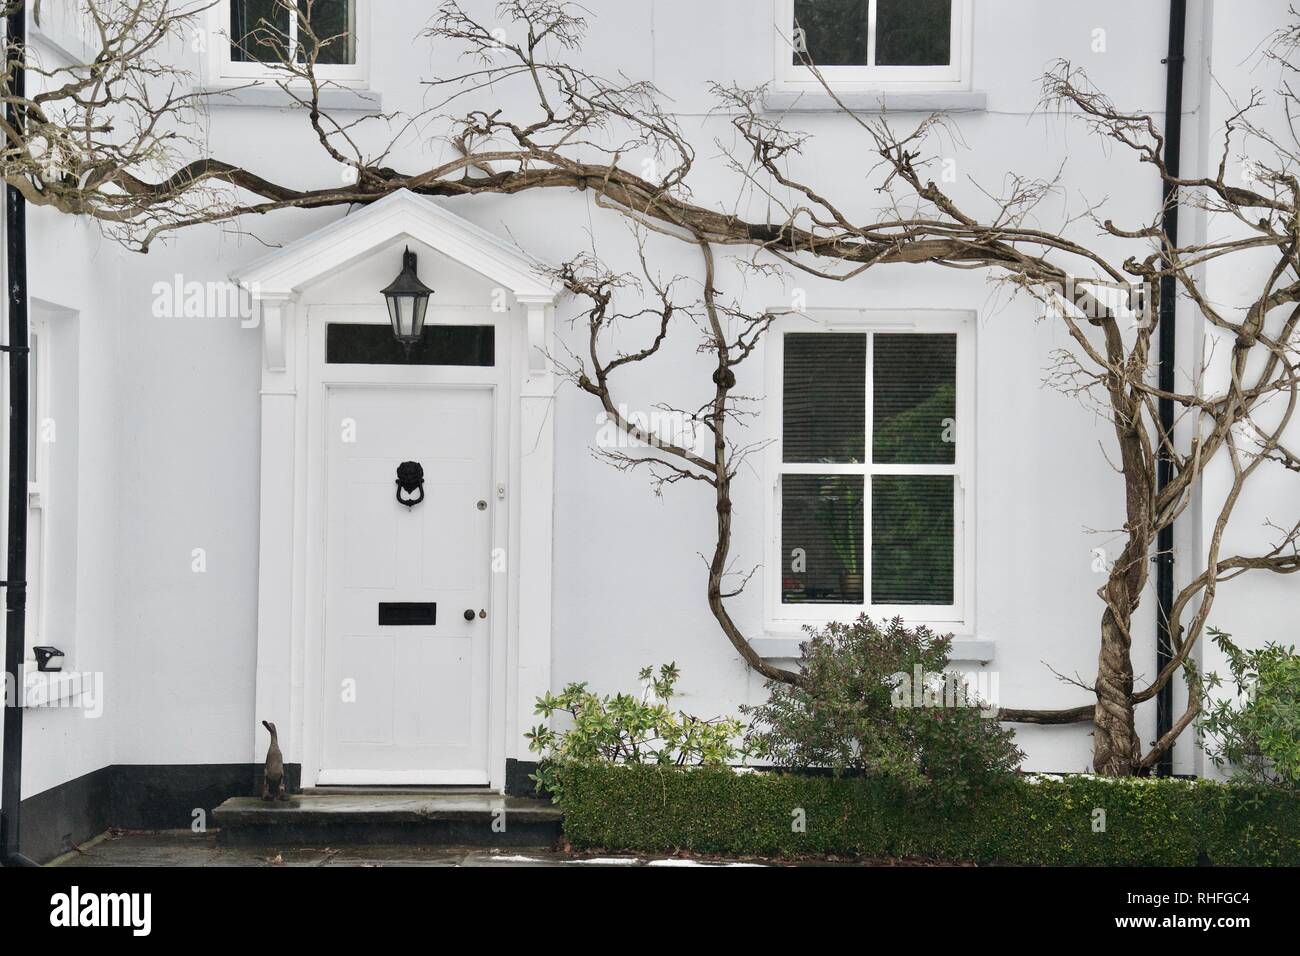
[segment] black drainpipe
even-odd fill
[[[1167,56],[1163,61],[1167,68],[1165,122],[1164,163],[1170,176],[1179,176],[1186,0],[1171,0]],[[1174,530],[1172,522],[1158,532],[1156,580],[1157,614],[1157,642],[1156,673],[1160,674],[1172,658],[1169,618],[1174,598]],[[1175,341],[1176,285],[1171,275],[1160,279],[1159,336],[1159,388],[1172,393],[1175,386]],[[1162,738],[1173,726],[1173,680],[1162,686],[1156,697],[1156,740]],[[1163,186],[1162,229],[1171,247],[1177,244],[1178,209],[1176,190],[1166,182]],[[1158,415],[1162,432],[1171,435],[1174,425],[1173,400],[1161,397],[1158,401]],[[1157,494],[1167,486],[1172,476],[1172,462],[1162,453],[1157,461]],[[1158,775],[1167,776],[1173,772],[1173,746],[1161,755],[1155,768]]]
[[[0,866],[36,866],[34,862],[19,852],[24,688],[23,660],[25,640],[28,437],[28,321],[25,200],[13,185],[5,184],[5,222],[9,337],[4,349],[9,357],[9,461],[7,562],[6,566],[5,673],[11,676],[14,698],[4,712],[3,765],[0,769]],[[14,101],[25,96],[26,3],[13,3],[6,19],[6,63],[11,101],[6,105],[6,117],[11,129],[21,129],[22,113]]]

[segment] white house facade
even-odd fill
[[[170,233],[143,254],[123,249],[91,221],[35,207],[28,212],[34,434],[29,496],[28,645],[62,650],[62,674],[40,674],[29,652],[22,769],[24,853],[46,858],[106,826],[185,826],[232,794],[249,792],[267,746],[261,720],[275,722],[294,786],[467,786],[522,793],[533,761],[526,738],[538,696],[579,680],[605,692],[635,688],[640,667],[676,661],[682,709],[711,718],[764,700],[765,684],[728,643],[707,605],[705,561],[715,539],[715,500],[689,480],[654,491],[647,476],[600,460],[610,432],[599,405],[564,377],[568,357],[587,348],[581,305],[547,269],[594,249],[616,270],[638,269],[628,222],[583,191],[548,189],[436,199],[403,189],[363,206],[290,210]],[[1067,333],[978,272],[898,264],[843,282],[735,268],[754,251],[719,249],[719,290],[747,311],[779,314],[736,386],[755,401],[743,435],[758,448],[735,478],[732,557],[746,587],[727,602],[732,618],[764,660],[793,668],[805,624],[896,615],[953,636],[953,665],[1004,707],[1089,705],[1093,696],[1057,675],[1090,681],[1097,667],[1100,586],[1124,525],[1122,481],[1105,453],[1114,431],[1093,409],[1043,382]],[[1092,201],[1145,214],[1160,203],[1157,179],[1039,102],[1038,76],[1058,57],[1077,63],[1126,110],[1164,117],[1169,4],[941,0],[946,64],[894,65],[886,0],[863,0],[862,61],[827,66],[826,79],[850,107],[914,123],[935,110],[949,114],[953,192],[973,198],[1012,172],[1062,179],[1043,221]],[[590,72],[653,81],[699,156],[693,201],[722,208],[741,201],[718,145],[735,137],[708,84],[765,85],[765,112],[812,136],[795,172],[866,217],[877,197],[862,185],[875,157],[861,129],[788,53],[794,0],[594,0],[579,63]],[[239,0],[220,0],[204,42],[176,51],[212,98],[204,123],[212,153],[268,178],[319,187],[340,178],[305,119],[261,64],[239,58],[224,31]],[[1288,15],[1285,0],[1190,0],[1182,114],[1184,176],[1218,168],[1221,125],[1262,76],[1238,68]],[[426,109],[439,49],[416,37],[432,10],[420,0],[350,0],[338,4],[353,42],[328,71],[327,107],[344,118]],[[711,370],[689,328],[624,383],[620,398],[635,415],[708,402]],[[1293,579],[1265,574],[1223,586],[1210,621],[1247,647],[1288,638],[1298,599]],[[404,352],[393,338],[383,293],[410,251],[431,294],[425,323],[437,345]],[[1091,723],[1016,726],[1027,770],[1082,771],[1091,766]],[[1259,549],[1300,500],[1281,468],[1261,482],[1229,534],[1237,550]],[[1226,474],[1214,470],[1175,530],[1175,582],[1197,569]],[[950,427],[918,452],[888,450],[888,403],[910,407],[933,395]],[[866,516],[847,556],[821,531],[811,502],[828,480],[857,499]],[[697,247],[654,233],[643,240],[652,269],[665,276],[701,274]],[[76,22],[57,5],[32,31],[32,56],[53,62],[76,43]],[[1247,302],[1260,277],[1211,262],[1204,283],[1218,302]],[[1208,333],[1180,302],[1177,380],[1200,368]],[[1148,679],[1156,668],[1154,594],[1135,621],[1134,668]],[[384,166],[422,168],[452,149],[432,136],[411,135]],[[1190,730],[1173,749],[1175,773],[1214,775]],[[813,538],[811,571],[788,566],[792,540]],[[1188,209],[1182,229],[1213,236],[1214,217]],[[628,322],[617,332],[619,348],[642,348],[646,330]],[[402,488],[396,468],[419,462],[424,485]],[[1154,707],[1137,710],[1142,740],[1156,737]],[[1201,667],[1223,666],[1206,644]],[[490,0],[464,5],[493,18]]]

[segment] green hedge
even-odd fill
[[[665,852],[679,851],[736,855],[789,856],[830,854],[1004,864],[1061,865],[1300,865],[1300,800],[1294,794],[1204,781],[1106,779],[1084,776],[1016,780],[1005,792],[957,807],[941,807],[881,781],[779,773],[736,773],[726,769],[685,769],[638,765],[569,766],[562,769],[564,830],[573,846],[618,851]],[[795,808],[803,809],[807,832],[794,832]],[[1094,810],[1105,810],[1105,831],[1094,832]]]

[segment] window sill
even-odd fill
[[[302,109],[302,105],[278,85],[251,81],[240,85],[222,86],[211,86],[201,91],[207,96],[208,105],[213,108],[251,108]],[[378,112],[382,109],[382,95],[377,91],[357,88],[339,87],[330,87],[320,90],[320,106],[326,110]]]
[[[80,706],[87,689],[85,685],[87,675],[81,672],[63,671],[41,672],[34,661],[27,661],[24,666],[24,707],[28,709],[51,708],[67,708]]]
[[[986,664],[994,660],[995,642],[990,640],[981,640],[970,637],[954,636],[950,660],[954,662]],[[786,637],[774,635],[768,637],[752,639],[749,643],[764,659],[797,659],[800,655],[799,646],[807,637]]]
[[[856,112],[870,113],[885,112],[922,113],[945,112],[977,112],[985,110],[987,97],[984,91],[955,90],[943,91],[920,91],[856,90],[837,93],[841,102]],[[818,88],[806,90],[775,90],[767,92],[763,98],[763,109],[767,112],[839,112],[841,108],[825,90]]]

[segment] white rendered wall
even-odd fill
[[[110,764],[117,717],[115,702],[121,703],[126,689],[116,684],[114,627],[118,530],[116,473],[119,420],[115,368],[117,345],[116,278],[120,254],[92,225],[44,210],[29,210],[28,275],[34,313],[44,312],[52,331],[46,344],[62,353],[54,356],[56,378],[51,383],[55,442],[50,450],[57,467],[47,494],[47,557],[45,570],[46,642],[69,651],[63,670],[87,674],[91,686],[103,688],[81,707],[31,708],[25,714],[23,795],[27,797]]]
[[[258,217],[232,227],[203,227],[156,245],[148,257],[122,253],[91,237],[74,248],[62,238],[94,231],[33,216],[33,241],[78,262],[73,278],[45,278],[94,308],[117,310],[100,323],[82,322],[82,448],[92,459],[80,487],[101,506],[83,512],[86,579],[79,579],[78,650],[99,623],[114,633],[109,703],[112,749],[91,729],[58,754],[41,744],[81,729],[29,719],[29,780],[58,783],[96,763],[202,763],[250,761],[256,647],[260,335],[231,319],[154,317],[154,285],[181,273],[185,281],[218,282],[267,250],[345,214],[336,209]],[[720,291],[752,310],[786,304],[794,284],[807,290],[809,307],[959,309],[976,313],[976,602],[972,637],[994,642],[1001,700],[1010,707],[1065,706],[1088,702],[1086,693],[1058,682],[1047,667],[1090,680],[1095,672],[1102,577],[1092,570],[1093,548],[1117,549],[1115,530],[1122,522],[1121,482],[1098,448],[1114,446],[1109,426],[1075,401],[1041,385],[1044,372],[1065,334],[1024,301],[1010,301],[979,274],[902,266],[873,270],[852,283],[742,281],[723,256]],[[589,397],[565,386],[555,402],[556,456],[553,686],[583,679],[601,691],[631,688],[639,666],[674,660],[682,667],[680,707],[710,717],[762,699],[762,689],[724,639],[705,607],[705,568],[696,553],[712,548],[713,501],[706,488],[677,486],[655,499],[644,476],[620,474],[592,459],[597,410]],[[1167,5],[1106,2],[1085,7],[978,0],[972,87],[987,93],[987,110],[954,118],[967,147],[946,146],[959,175],[951,190],[974,210],[984,208],[972,181],[998,190],[1007,171],[1050,177],[1067,158],[1065,196],[1045,202],[1039,218],[1049,229],[1085,198],[1108,197],[1117,218],[1147,216],[1159,196],[1153,176],[1055,114],[1035,115],[1038,75],[1057,57],[1071,57],[1128,110],[1163,110]],[[593,71],[654,80],[667,92],[699,154],[694,196],[703,205],[731,203],[735,180],[716,158],[715,139],[734,143],[726,115],[709,116],[708,80],[755,86],[772,77],[770,5],[752,0],[597,2],[583,63]],[[555,192],[446,201],[447,207],[553,264],[595,246],[616,270],[636,268],[626,224],[582,194]],[[302,117],[273,108],[214,108],[209,133],[216,155],[301,186],[335,184],[339,169],[323,158]],[[414,78],[451,70],[411,36],[428,15],[425,2],[386,0],[374,22],[372,83],[388,109],[419,110],[425,95]],[[787,120],[816,136],[792,169],[866,219],[878,200],[862,183],[873,158],[862,136],[845,117],[803,113]],[[669,352],[615,385],[633,409],[662,401],[686,407],[711,392],[710,369],[694,354],[695,332],[684,325]],[[1088,726],[1020,729],[1030,769],[1082,770],[1091,764]],[[735,562],[746,568],[763,560],[762,496],[768,480],[757,457],[736,488]],[[1247,16],[1219,17],[1214,53],[1221,75],[1233,71],[1283,12],[1260,0]],[[1215,617],[1245,635],[1234,618],[1284,612],[1293,593],[1285,582],[1224,589]],[[1202,3],[1191,4],[1184,168],[1199,166],[1200,33]],[[664,275],[699,276],[698,251],[667,239],[652,240],[652,264]],[[1155,667],[1151,595],[1141,609],[1133,660],[1140,676]],[[440,143],[412,144],[385,161],[402,170],[424,168],[446,154]],[[731,603],[746,634],[765,637],[762,603],[756,589]],[[557,309],[560,349],[582,345],[571,301]],[[740,376],[741,391],[762,393],[761,355]],[[1194,548],[1197,520],[1180,532],[1179,547]],[[1143,740],[1153,736],[1154,711],[1140,711]],[[113,296],[104,296],[96,268],[115,276]],[[1097,28],[1106,29],[1106,53],[1091,51]],[[205,549],[206,572],[192,570],[195,548]],[[1190,747],[1179,747],[1179,769],[1191,769]],[[1180,352],[1194,348],[1195,334],[1180,338]],[[33,251],[33,295],[41,295]],[[508,755],[529,756],[518,742]]]

